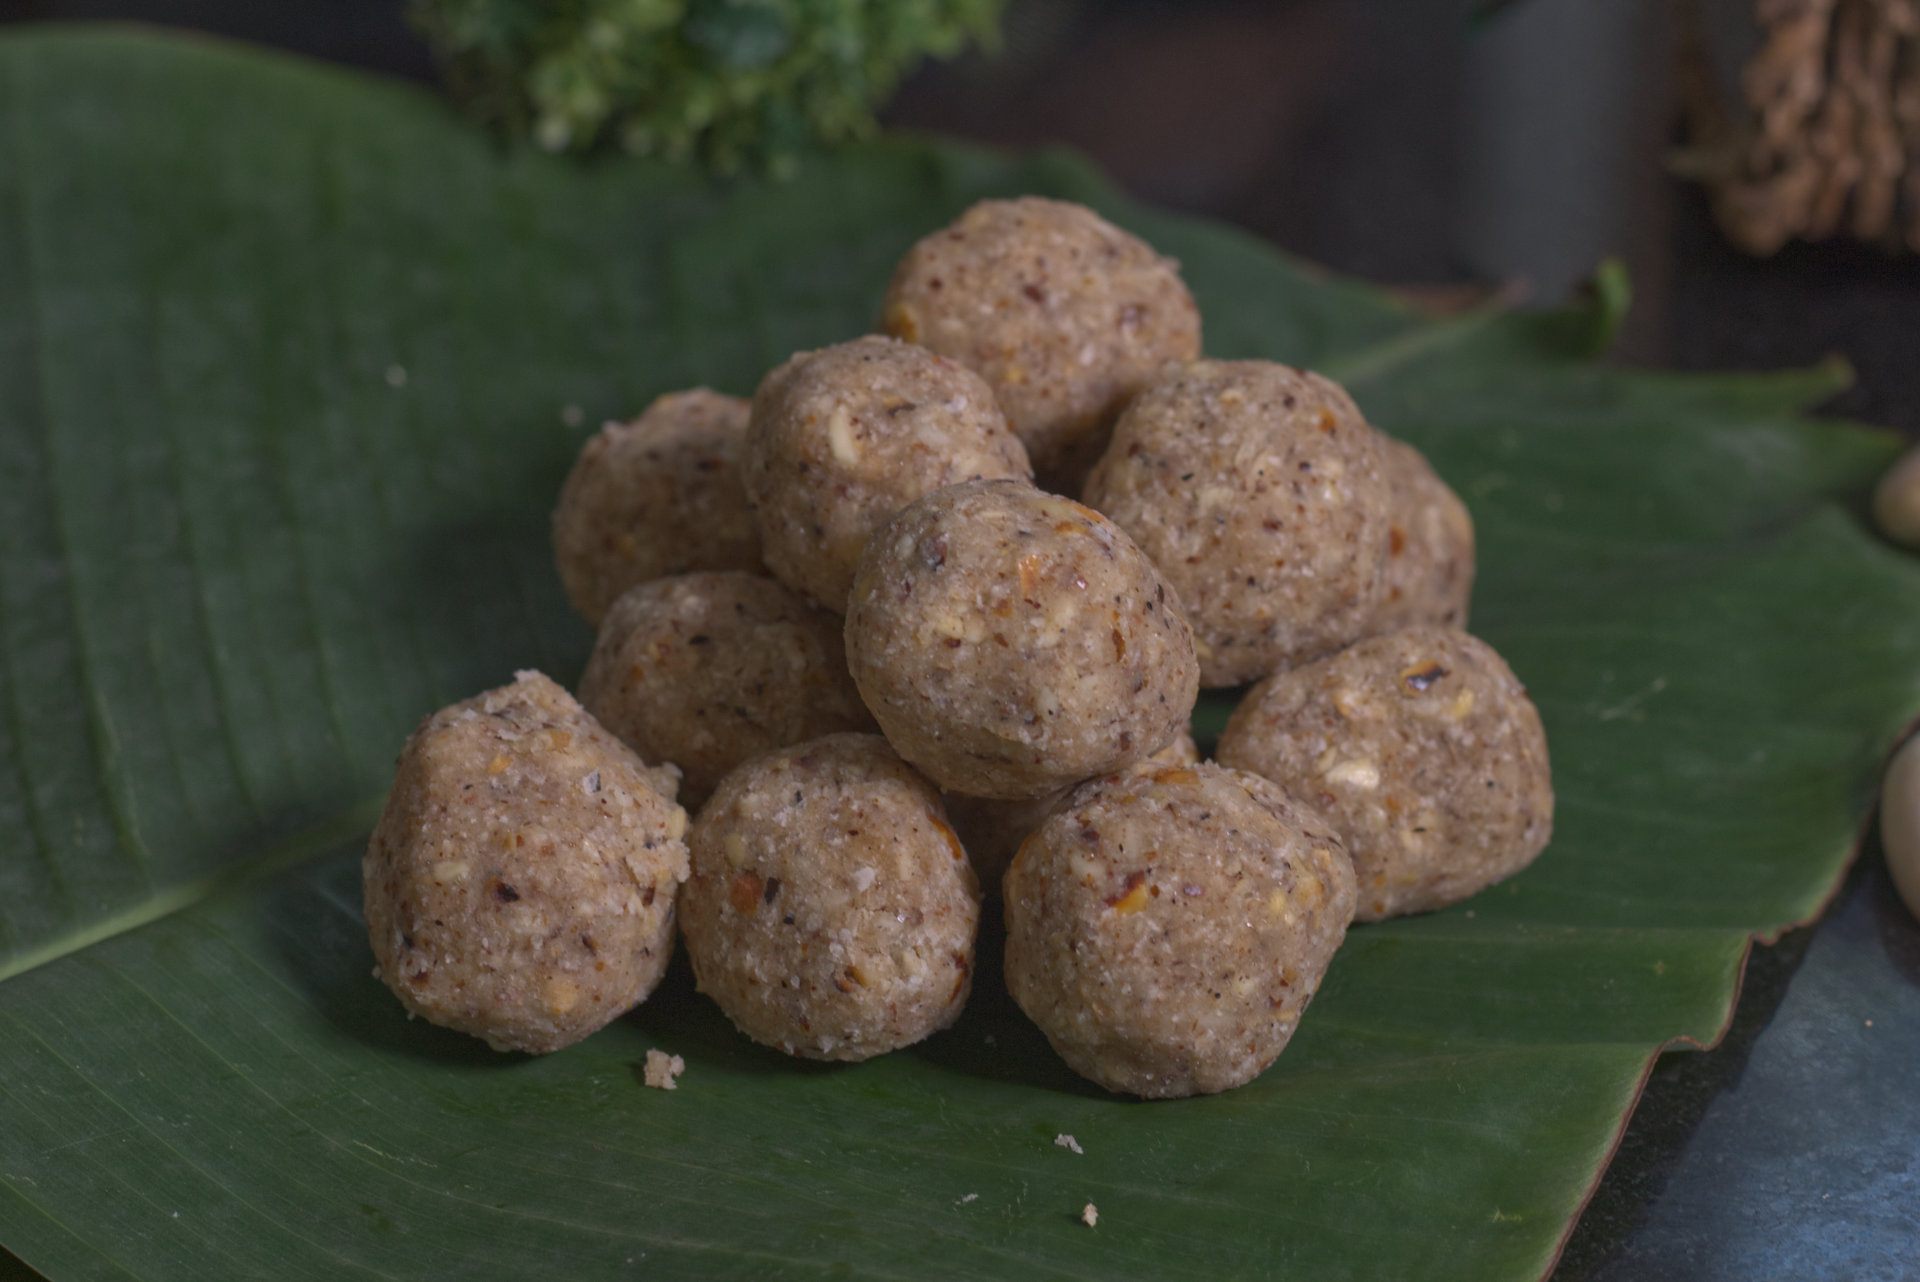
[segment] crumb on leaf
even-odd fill
[[[645,1085],[651,1088],[671,1091],[677,1089],[676,1079],[685,1069],[684,1058],[656,1049],[648,1049],[644,1071]]]

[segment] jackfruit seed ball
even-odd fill
[[[1391,497],[1384,599],[1368,631],[1380,634],[1423,623],[1465,629],[1476,567],[1474,528],[1468,508],[1414,446],[1381,435]]]
[[[972,797],[958,793],[946,793],[943,798],[950,820],[986,893],[997,894],[1006,869],[1020,845],[1071,791],[1071,786],[1032,800],[1000,800]],[[1191,732],[1183,730],[1169,745],[1145,759],[1149,763],[1171,766],[1196,766],[1201,758]]]
[[[1200,354],[1200,314],[1174,263],[1081,205],[1035,197],[979,202],[953,224],[918,241],[897,266],[884,299],[882,323],[887,332],[957,360],[984,376],[1039,471],[1071,476],[1071,493],[1097,455],[1120,407],[1166,363],[1194,360]]]
[[[1200,361],[1171,372],[1141,393],[1121,416],[1108,449],[1089,477],[1085,498],[1135,539],[1179,593],[1197,637],[1203,687],[1234,686],[1339,649],[1365,633],[1383,597],[1390,491],[1381,459],[1380,439],[1339,386],[1319,376],[1265,361]]]
[[[627,591],[614,605],[604,621],[580,684],[580,701],[607,728],[647,760],[673,761],[685,775],[680,794],[687,805],[697,808],[732,768],[763,751],[842,731],[871,731],[876,727],[847,670],[840,617],[810,605],[772,578],[739,572],[715,572],[660,579]]]
[[[971,371],[921,348],[875,335],[817,351],[798,354],[765,376],[753,401],[743,474],[768,567],[781,581],[837,614],[843,613],[860,553],[870,533],[911,501],[945,485],[983,477],[1031,479],[1029,461],[985,384]]]
[[[1525,868],[1550,841],[1554,804],[1546,740],[1538,712],[1503,659],[1482,641],[1456,630],[1424,625],[1363,640],[1333,657],[1276,675],[1251,690],[1230,719],[1215,755],[1220,762],[1270,779],[1322,809],[1343,836],[1360,882],[1359,920],[1370,921],[1435,909],[1457,902]]]
[[[1074,1070],[1109,1090],[1157,1099],[1212,1093],[1242,1085],[1267,1068],[1286,1046],[1354,916],[1354,869],[1327,820],[1264,779],[1209,763],[1193,767],[1142,766],[1081,785],[1025,842],[1005,876],[1006,978],[1012,996]]]
[[[957,1019],[969,994],[980,905],[979,887],[931,784],[894,754],[879,736],[840,734],[764,754],[728,775],[689,833],[693,871],[681,898],[682,929],[700,990],[710,995],[743,1034],[792,1055],[824,1060],[861,1060],[920,1040]]]
[[[946,790],[997,799],[1034,798],[1149,755],[1173,740],[1187,724],[1197,693],[1192,634],[1177,601],[1143,553],[1112,522],[1080,504],[1010,481],[980,481],[946,488],[917,501],[874,536],[861,563],[847,618],[848,660],[861,695],[895,749]]]
[[[748,401],[702,388],[661,396],[631,423],[610,423],[585,443],[565,483],[552,521],[556,564],[570,602],[591,625],[598,626],[611,603],[628,588],[656,578],[698,570],[761,570],[759,540],[739,477],[739,458],[748,416]]]
[[[688,874],[687,813],[655,787],[672,788],[674,773],[655,771],[595,722],[566,691],[537,672],[519,672],[514,683],[451,706],[427,718],[407,741],[392,788],[363,860],[364,910],[379,975],[413,1016],[483,1038],[493,1049],[546,1053],[583,1039],[644,999],[657,985],[672,951],[675,893]]]

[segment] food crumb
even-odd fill
[[[670,1091],[677,1089],[676,1078],[685,1071],[685,1063],[681,1056],[669,1054],[657,1049],[648,1049],[644,1071],[644,1080],[647,1087]]]
[[[395,363],[389,365],[385,372],[385,380],[390,387],[397,389],[404,388],[408,380],[408,373],[404,366]]]
[[[1080,1217],[1083,1223],[1090,1227],[1097,1226],[1098,1212],[1096,1206],[1089,1201],[1084,1207]]]
[[[1870,1028],[1874,1026],[1874,1020],[1868,1019],[1864,1021],[1866,1027]]]
[[[560,410],[560,417],[563,424],[569,428],[575,428],[580,426],[584,420],[584,410],[576,403],[568,403]]]
[[[969,1193],[957,1200],[956,1205],[958,1205],[970,1203],[978,1199],[979,1195],[976,1191],[976,1193]]]
[[[1071,1134],[1060,1133],[1056,1135],[1054,1142],[1056,1146],[1063,1147],[1078,1155],[1084,1155],[1084,1149]]]

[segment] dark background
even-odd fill
[[[1637,299],[1618,353],[1631,362],[1683,368],[1779,368],[1844,353],[1859,379],[1831,411],[1920,433],[1920,363],[1907,358],[1920,324],[1920,266],[1869,247],[1794,245],[1767,262],[1744,258],[1721,241],[1697,192],[1665,176],[1660,162],[1673,137],[1674,0],[1520,0],[1489,21],[1470,21],[1471,0],[1010,0],[999,54],[928,67],[905,84],[886,121],[1010,145],[1063,142],[1088,152],[1139,197],[1234,222],[1302,256],[1379,283],[1422,288],[1436,302],[1466,302],[1472,288],[1524,277],[1541,303],[1559,298],[1603,256],[1621,256],[1632,271]],[[395,0],[0,0],[0,21],[130,19],[213,31],[427,82],[435,76],[430,56]],[[1729,81],[1752,41],[1745,0],[1703,0],[1715,51]]]
[[[1463,306],[1503,283],[1524,278],[1541,304],[1565,297],[1603,257],[1623,258],[1633,275],[1636,302],[1613,359],[1682,369],[1779,368],[1843,354],[1859,377],[1827,410],[1920,434],[1920,266],[1870,247],[1793,245],[1765,262],[1738,255],[1715,232],[1700,194],[1667,176],[1661,158],[1675,140],[1675,28],[1669,0],[1522,0],[1491,21],[1470,22],[1466,0],[1010,0],[1001,51],[928,68],[907,81],[886,122],[1013,146],[1063,142],[1084,150],[1142,199],[1231,221],[1312,261],[1409,292],[1438,307]],[[1853,1000],[1914,1001],[1920,992],[1920,937],[1870,850],[1819,927],[1756,950],[1728,1041],[1711,1055],[1677,1051],[1664,1057],[1555,1278],[1899,1276],[1902,1231],[1920,1271],[1912,1182],[1850,1184],[1839,1166],[1908,1161],[1920,1128],[1920,1064],[1887,1045],[1834,1044],[1828,1023]],[[397,0],[0,0],[0,21],[131,19],[206,30],[428,82],[434,67]],[[1746,0],[1705,0],[1709,44],[1729,82],[1753,41]],[[1797,1173],[1786,1189],[1750,1186],[1720,1170],[1771,1171],[1782,1162]]]

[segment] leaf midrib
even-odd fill
[[[370,829],[385,803],[385,793],[352,804],[336,816],[270,846],[256,856],[233,863],[207,875],[158,890],[152,896],[0,962],[0,983],[111,939],[189,909],[219,893],[293,867]]]
[[[1515,309],[1518,295],[1504,292],[1458,315],[1417,325],[1349,354],[1321,361],[1316,372],[1351,391],[1468,340]]]

